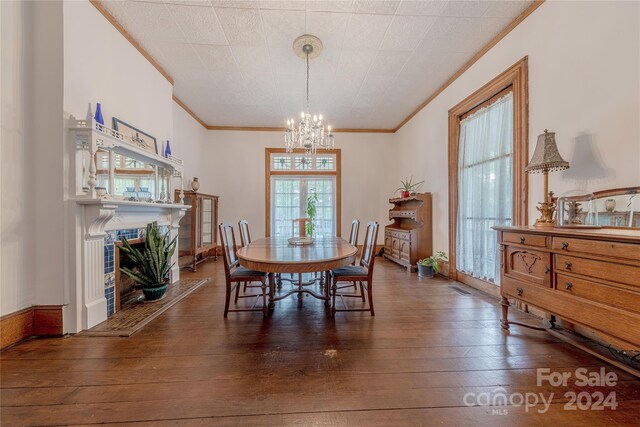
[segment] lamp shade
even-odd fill
[[[563,170],[569,168],[569,163],[562,158],[558,151],[555,139],[555,132],[549,132],[545,129],[544,133],[538,136],[537,144],[532,158],[525,171],[529,173],[533,173],[546,171]]]

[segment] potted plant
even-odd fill
[[[314,221],[317,213],[317,207],[318,197],[315,191],[307,197],[307,204],[306,213],[310,221],[306,223],[305,228],[306,235],[311,238],[313,235],[315,229],[315,225]]]
[[[176,248],[176,241],[177,237],[169,242],[168,233],[165,236],[160,234],[157,222],[154,222],[147,225],[145,246],[143,251],[138,250],[131,245],[123,235],[122,240],[122,246],[120,250],[124,252],[129,259],[138,265],[132,269],[124,267],[119,270],[127,275],[138,284],[141,286],[146,300],[151,301],[160,299],[165,293],[167,289],[169,272],[173,266],[170,262]]]
[[[417,262],[418,268],[418,275],[421,277],[432,278],[435,274],[439,272],[439,261],[447,261],[448,259],[446,254],[442,251],[438,251],[435,255],[422,259]]]
[[[415,183],[412,182],[413,178],[412,175],[409,179],[405,178],[405,181],[401,180],[401,187],[400,187],[395,191],[400,191],[401,193],[401,197],[405,198],[410,196],[411,193],[416,191],[424,182],[425,181],[422,181]]]

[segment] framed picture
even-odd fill
[[[115,117],[113,119],[113,125],[114,129],[122,133],[125,137],[136,145],[145,150],[153,153],[158,154],[156,138],[142,131],[119,119]]]

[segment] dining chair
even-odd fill
[[[239,265],[239,261],[236,254],[237,249],[233,227],[229,224],[221,223],[219,226],[222,246],[226,285],[226,291],[224,317],[227,317],[228,312],[257,311],[262,311],[265,318],[268,314],[267,295],[267,273],[248,269]],[[241,308],[229,309],[231,293],[235,292],[235,301],[237,304],[238,298],[250,298],[254,297],[257,299],[251,308]],[[239,291],[240,285],[245,282],[260,282],[261,294],[239,295]],[[262,307],[256,307],[260,296],[262,296]]]
[[[247,220],[242,220],[238,222],[240,234],[240,238],[242,247],[244,247],[251,243],[251,240],[249,228],[249,224]],[[251,285],[247,282],[244,282],[243,288],[243,292],[247,292],[247,288],[259,288],[261,285]],[[239,297],[239,292],[236,292],[235,300],[236,304]]]
[[[358,237],[359,231],[360,221],[356,219],[354,219],[351,224],[351,228],[350,232],[349,243],[354,246],[357,246]]]
[[[251,243],[251,239],[249,229],[249,224],[247,220],[241,220],[238,224],[240,235],[241,243],[242,247],[244,247]]]
[[[372,281],[375,259],[375,248],[377,239],[379,224],[373,220],[367,223],[364,243],[359,265],[351,265],[331,270],[330,274],[332,286],[332,314],[334,317],[336,312],[349,311],[369,311],[373,317],[375,313],[373,299],[373,285]],[[360,295],[352,293],[338,293],[337,282],[359,282],[361,292]],[[368,308],[348,308],[344,302],[344,297],[356,297],[365,300],[364,295],[365,289],[367,294]],[[345,308],[343,309],[336,309],[336,300],[339,296]]]

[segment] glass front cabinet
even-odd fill
[[[216,251],[218,236],[216,224],[218,223],[218,196],[189,191],[184,191],[184,204],[192,207],[180,221],[179,238],[179,243],[180,267],[189,266],[195,271],[198,264],[210,257],[216,257]]]

